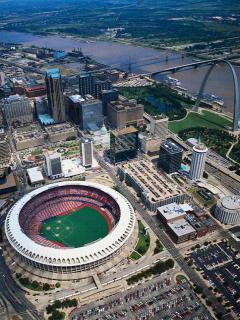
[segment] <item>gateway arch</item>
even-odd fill
[[[208,80],[214,68],[219,64],[225,64],[230,70],[232,74],[234,83],[234,103],[233,124],[233,129],[232,127],[233,132],[237,132],[239,128],[238,124],[240,112],[240,103],[239,88],[239,84],[238,79],[235,68],[234,67],[229,61],[225,60],[218,60],[214,62],[208,70],[204,78],[199,91],[196,103],[194,107],[194,111],[198,111],[203,94]]]

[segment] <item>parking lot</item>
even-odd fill
[[[212,244],[202,248],[195,250],[191,255],[197,268],[202,270],[210,285],[214,290],[216,287],[219,292],[220,293],[216,293],[217,296],[222,295],[224,302],[228,304],[237,315],[240,316],[240,260],[239,256],[235,254],[234,250],[225,243],[221,242],[217,244]]]
[[[176,284],[169,278],[162,279],[158,277],[149,282],[127,291],[127,293],[118,294],[99,302],[85,308],[81,307],[72,313],[69,319],[74,320],[82,320],[89,319],[96,320],[129,319],[143,320],[152,319],[174,320],[183,319],[197,319],[202,320],[213,319],[205,308],[191,290],[187,282],[178,284]]]

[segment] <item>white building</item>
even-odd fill
[[[239,224],[240,224],[240,196],[236,195],[232,196],[228,196],[223,198],[219,200],[216,206],[215,213],[214,211],[215,216],[221,223],[234,225]]]
[[[27,169],[27,173],[31,186],[34,186],[43,184],[45,181],[41,171],[41,168],[39,167],[35,167]]]
[[[63,177],[63,176],[62,162],[61,155],[57,153],[52,153],[49,152],[45,153],[45,167],[47,175],[52,179],[57,179]]]
[[[189,173],[191,180],[192,180],[196,181],[201,179],[204,171],[206,158],[208,150],[206,146],[204,144],[200,143],[193,147],[193,149],[191,165],[190,173]]]
[[[92,139],[88,138],[81,138],[80,141],[80,151],[82,159],[82,165],[86,168],[91,168],[93,164],[93,144]]]

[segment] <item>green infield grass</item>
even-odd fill
[[[49,241],[56,242],[63,245],[63,247],[68,247],[77,248],[105,237],[109,233],[111,229],[111,223],[109,222],[107,216],[106,218],[102,215],[96,209],[86,206],[62,216],[51,217],[43,222],[40,229],[40,235]]]

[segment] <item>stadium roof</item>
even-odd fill
[[[47,265],[50,265],[62,267],[68,267],[93,263],[103,259],[118,251],[127,241],[130,237],[134,229],[135,221],[135,213],[130,203],[121,194],[109,187],[95,183],[87,182],[78,182],[64,181],[41,187],[27,194],[14,205],[10,210],[5,221],[5,229],[7,238],[12,247],[21,255],[32,261]],[[114,228],[107,236],[100,240],[78,248],[54,248],[41,245],[32,240],[23,232],[19,223],[19,216],[23,207],[34,197],[39,196],[45,191],[59,187],[63,187],[66,186],[82,186],[86,187],[88,186],[102,191],[114,199],[117,203],[120,209],[120,219]]]

